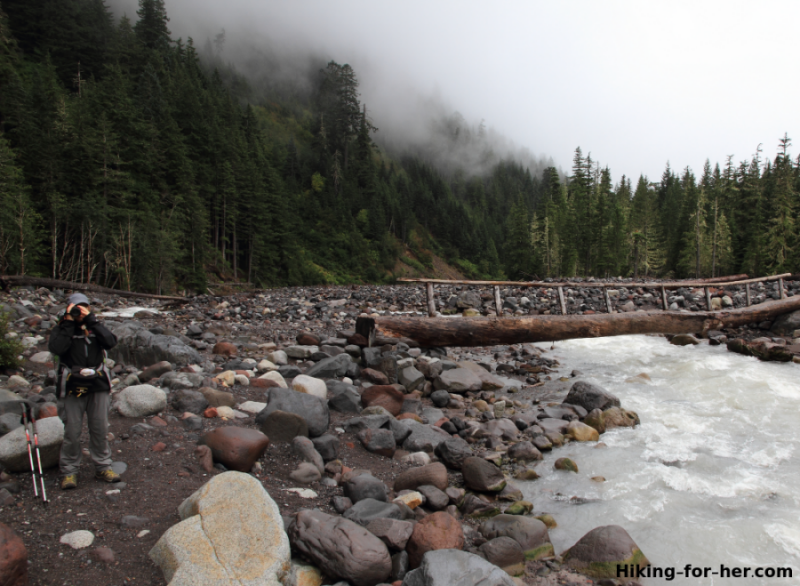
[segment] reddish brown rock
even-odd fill
[[[405,395],[393,385],[376,385],[366,389],[361,396],[361,400],[364,407],[381,406],[394,416],[398,416],[401,412]]]
[[[446,549],[463,549],[465,539],[461,524],[453,517],[447,513],[439,511],[425,517],[416,524],[406,547],[409,557],[410,568],[415,568],[419,566],[425,553],[435,550]]]
[[[209,447],[205,445],[201,445],[196,447],[194,452],[201,466],[205,472],[210,473],[213,468],[213,458],[212,453]]]
[[[443,463],[438,462],[423,466],[412,468],[401,473],[395,478],[394,487],[395,492],[399,492],[403,490],[415,490],[420,486],[427,485],[431,485],[441,490],[446,490],[448,486],[447,470]]]
[[[222,463],[228,469],[243,472],[249,472],[254,464],[267,448],[269,444],[269,438],[260,431],[232,426],[228,426],[216,429],[204,435],[197,443],[210,447],[214,461]]]
[[[388,377],[384,373],[370,368],[366,368],[361,370],[362,378],[363,378],[372,383],[378,385],[388,385],[389,381]]]
[[[4,586],[27,586],[28,582],[28,570],[27,551],[21,538],[12,530],[6,525],[0,522],[0,583]]]
[[[209,418],[214,418],[218,416],[217,409],[213,407],[208,407],[203,413],[204,417]]]
[[[158,416],[155,416],[150,419],[149,423],[154,426],[159,427],[167,427],[168,424],[165,420]]]
[[[306,332],[301,332],[303,333],[298,334],[296,338],[298,345],[309,346],[317,346],[321,343],[321,338],[317,335]]]
[[[167,361],[162,361],[145,368],[138,376],[141,383],[145,383],[155,378],[158,378],[162,375],[173,370],[171,363]]]
[[[37,327],[41,324],[42,320],[42,317],[38,315],[34,315],[34,316],[24,319],[24,323],[29,326],[32,327]]]
[[[153,452],[161,452],[165,450],[167,446],[163,442],[159,442],[154,445],[151,448]]]
[[[228,357],[236,356],[237,352],[236,346],[230,343],[226,342],[217,342],[213,348],[213,354]]]
[[[52,403],[45,403],[40,405],[37,415],[37,419],[43,419],[51,417],[57,417],[58,415],[57,406]]]
[[[416,421],[420,423],[424,423],[420,416],[417,415],[413,413],[403,413],[396,417],[397,420],[411,419]]]
[[[112,549],[103,546],[93,549],[90,553],[90,555],[96,562],[113,563],[117,560]]]
[[[368,342],[364,336],[360,334],[356,333],[348,337],[347,340],[348,344],[357,345],[363,347],[368,346]]]

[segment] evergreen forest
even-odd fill
[[[136,19],[114,19],[105,0],[0,0],[0,274],[26,274],[149,292],[204,291],[211,282],[248,283],[258,287],[334,283],[391,282],[402,265],[432,275],[437,256],[469,278],[523,279],[582,276],[705,277],[744,272],[752,276],[800,270],[800,157],[792,159],[789,136],[779,139],[776,159],[764,159],[760,145],[748,160],[706,163],[700,174],[667,166],[660,179],[612,177],[611,170],[576,148],[571,169],[535,168],[492,153],[482,126],[476,130],[456,114],[444,122],[452,147],[469,142],[492,164],[475,175],[468,166],[442,165],[423,148],[385,148],[359,93],[358,75],[348,64],[321,61],[312,74],[309,93],[254,82],[191,41],[173,38],[163,0],[140,0]]]

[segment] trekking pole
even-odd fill
[[[44,504],[48,503],[46,492],[42,466],[41,461],[38,439],[38,434],[36,430],[36,421],[31,408],[31,425],[34,436],[34,442],[39,471],[39,477],[41,485],[43,502]]]
[[[24,426],[27,443],[27,447],[29,458],[35,495],[37,497],[39,496],[38,491],[38,486],[36,478],[36,472],[33,460],[32,443],[28,426],[27,405],[23,404],[22,407],[23,427]]]

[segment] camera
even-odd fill
[[[74,306],[73,306],[69,312],[69,315],[75,320],[76,320],[80,319],[82,314],[80,306],[76,305]]]

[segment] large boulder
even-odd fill
[[[453,549],[460,550],[464,548],[465,538],[461,524],[450,514],[440,511],[425,517],[416,524],[406,547],[409,557],[410,567],[415,568],[420,565],[425,554],[430,551],[446,549]]]
[[[291,556],[289,543],[278,507],[258,480],[248,474],[230,471],[216,476],[183,502],[178,509],[182,521],[165,532],[148,554],[161,569],[166,581],[172,586],[238,586],[242,584],[258,584],[266,586],[280,586],[289,568]]]
[[[116,324],[109,324],[109,328],[117,338],[117,345],[107,352],[111,358],[118,362],[143,368],[161,361],[167,361],[178,366],[183,366],[202,362],[202,358],[198,352],[179,338],[173,336],[154,334],[148,330],[139,322],[131,320]]]
[[[574,383],[563,403],[578,405],[590,412],[597,408],[604,410],[614,406],[619,407],[620,403],[618,398],[604,389],[596,385],[583,381],[579,381]]]
[[[47,468],[57,465],[64,436],[64,425],[59,417],[49,417],[36,422],[36,428],[42,467]],[[0,438],[0,463],[7,470],[13,472],[30,472],[30,466],[26,436],[24,427],[18,427]]]
[[[477,375],[467,368],[455,368],[441,373],[434,381],[434,387],[438,390],[445,390],[451,393],[458,393],[462,394],[471,391],[480,391],[483,385],[483,383]]]
[[[305,374],[310,377],[325,378],[333,378],[342,377],[346,375],[348,369],[352,362],[351,357],[347,354],[340,354],[340,355],[324,359],[318,362],[307,370]]]
[[[167,403],[166,393],[161,389],[148,384],[129,386],[116,395],[114,406],[121,415],[132,418],[141,418],[156,414],[165,410]]]
[[[22,539],[11,528],[0,522],[0,583],[4,586],[27,586],[28,582],[28,566],[27,551]]]
[[[485,539],[491,540],[501,537],[508,537],[514,540],[521,546],[526,560],[535,560],[547,556],[552,556],[554,552],[545,523],[538,519],[530,517],[506,514],[500,514],[482,523],[479,530]]]
[[[257,425],[261,426],[269,414],[278,410],[299,415],[306,421],[310,437],[316,437],[325,433],[329,425],[330,417],[328,406],[326,401],[315,396],[304,393],[300,393],[290,389],[272,388],[266,393],[267,405],[256,417],[255,421]]]
[[[462,472],[466,488],[481,492],[498,492],[504,489],[507,482],[501,469],[494,464],[479,457],[473,456],[465,459],[462,465]]]
[[[318,510],[301,510],[290,525],[288,531],[292,546],[328,575],[348,581],[354,586],[371,586],[386,581],[391,572],[391,559],[388,548],[383,541],[353,521],[336,516],[329,515]]]
[[[232,426],[228,426],[215,429],[201,437],[197,444],[208,446],[211,450],[213,460],[222,463],[226,468],[242,472],[249,472],[267,448],[270,442],[265,434],[256,430]]]
[[[563,554],[564,564],[571,568],[599,580],[606,578],[613,579],[617,577],[617,567],[633,567],[645,568],[650,563],[624,528],[617,525],[609,525],[595,528],[582,537],[579,541]]]
[[[401,586],[515,586],[513,579],[504,571],[478,555],[458,550],[440,550],[425,553],[418,568],[409,572],[404,578]]]

